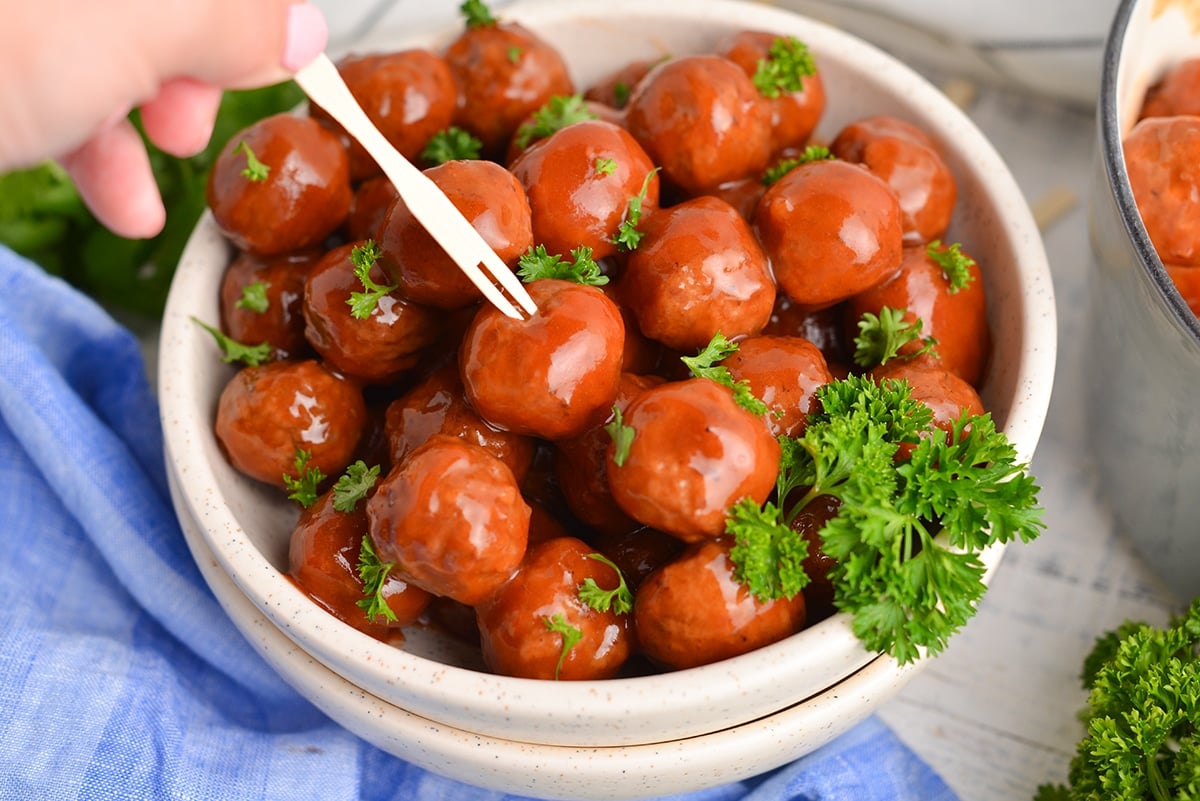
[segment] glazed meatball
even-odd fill
[[[449,364],[436,370],[409,391],[389,404],[386,410],[385,427],[392,464],[401,464],[415,450],[436,434],[452,435],[482,447],[507,465],[518,481],[523,480],[533,461],[534,443],[529,437],[493,428],[483,421],[466,400],[456,364]]]
[[[825,109],[826,99],[823,80],[813,64],[812,72],[800,78],[801,89],[793,91],[770,89],[767,98],[771,113],[771,152],[776,153],[786,148],[803,146],[813,133]],[[773,59],[773,48],[802,49],[807,53],[807,48],[797,40],[763,31],[740,31],[728,37],[716,46],[716,52],[737,64],[753,79],[763,63]]]
[[[703,194],[725,182],[761,173],[768,163],[771,147],[771,110],[750,79],[733,61],[713,55],[696,55],[669,60],[653,68],[632,93],[626,113],[629,130],[673,185],[692,195]]]
[[[510,267],[515,267],[519,257],[534,244],[529,202],[519,181],[501,166],[492,162],[475,160],[455,160],[427,169],[424,173],[439,187],[494,251]],[[419,222],[402,199],[397,198],[388,209],[378,232],[383,261],[402,284],[404,295],[415,302],[442,309],[458,309],[482,300],[481,292]]]
[[[1168,264],[1164,267],[1180,293],[1183,300],[1193,313],[1200,318],[1200,267],[1187,267]]]
[[[364,285],[355,272],[355,251],[363,243],[347,243],[327,253],[309,274],[305,286],[303,307],[306,339],[328,364],[340,371],[370,383],[385,383],[393,380],[417,364],[421,350],[438,340],[442,330],[440,317],[430,309],[412,302],[404,297],[378,261],[370,267],[369,277],[379,286],[393,286],[392,291],[381,295],[365,317],[356,317],[350,301],[352,294],[364,292]]]
[[[533,545],[513,578],[476,609],[484,662],[493,671],[503,675],[552,680],[581,680],[611,678],[630,655],[632,642],[628,613],[619,613],[612,607],[601,611],[580,598],[580,589],[589,578],[602,591],[618,588],[620,577],[615,569],[594,557],[595,550],[580,540],[565,536]]]
[[[223,278],[220,295],[222,328],[233,340],[249,345],[265,342],[271,344],[273,359],[301,358],[309,351],[304,335],[303,300],[304,285],[308,272],[320,256],[319,251],[311,250],[264,259],[249,253],[240,253],[227,269]]]
[[[352,195],[347,151],[337,135],[313,119],[284,113],[262,119],[232,137],[215,160],[207,185],[207,202],[220,229],[240,249],[266,256],[277,255],[319,244],[342,224],[349,212]]]
[[[638,248],[629,255],[621,282],[621,291],[643,334],[676,350],[693,351],[706,345],[718,330],[730,338],[759,333],[768,322],[777,295],[767,259],[748,223],[727,203],[715,197],[697,197],[660,212],[647,223],[645,235]]]
[[[617,252],[618,230],[625,218],[631,197],[640,197],[642,215],[650,215],[658,206],[659,180],[653,164],[642,148],[627,131],[609,122],[591,120],[568,125],[527,150],[512,163],[510,169],[525,188],[532,213],[533,239],[550,253],[564,255],[581,246],[590,248],[594,259],[603,259]]]
[[[353,627],[379,639],[384,639],[389,631],[415,622],[428,605],[432,596],[420,588],[408,583],[389,572],[379,593],[396,618],[391,620],[381,614],[372,620],[358,603],[364,599],[364,585],[358,570],[360,553],[368,528],[364,504],[360,502],[350,511],[335,510],[333,492],[327,492],[302,512],[290,538],[288,575],[303,591],[332,614]]]
[[[583,95],[584,99],[602,104],[618,110],[625,109],[633,90],[651,69],[664,59],[655,60],[635,60],[605,75],[596,81],[585,90]]]
[[[493,22],[469,27],[447,47],[443,54],[460,88],[460,104],[457,123],[481,140],[484,156],[500,157],[520,122],[555,96],[574,94],[574,86],[564,61],[555,48],[518,23]]]
[[[350,210],[345,225],[347,238],[352,241],[359,241],[369,239],[378,240],[379,230],[389,208],[399,195],[389,178],[379,176],[362,182],[354,193]]]
[[[1148,89],[1138,119],[1187,115],[1193,116],[1200,115],[1200,58],[1190,58],[1180,62],[1168,70],[1166,74]]]
[[[930,337],[936,340],[936,352],[945,368],[974,386],[981,382],[990,349],[990,336],[986,315],[986,298],[978,264],[965,253],[962,263],[970,277],[966,285],[954,291],[945,270],[937,260],[954,257],[946,245],[932,246],[905,248],[900,269],[894,276],[848,301],[845,318],[852,337],[857,333],[857,324],[865,313],[879,314],[883,307],[905,311],[904,320],[921,321],[921,338]],[[915,340],[901,348],[901,355],[911,354],[922,346]]]
[[[754,218],[764,249],[771,261],[780,290],[799,305],[815,308],[832,305],[883,281],[899,268],[902,252],[901,210],[895,192],[882,180],[863,167],[838,160],[816,160],[795,167],[765,191]]]
[[[953,423],[965,413],[974,416],[983,414],[985,410],[979,395],[970,384],[945,368],[934,357],[922,356],[911,359],[896,359],[872,370],[871,375],[877,382],[889,379],[906,381],[910,388],[911,397],[922,402],[933,411],[933,426],[952,434]]]
[[[750,498],[761,505],[775,487],[781,448],[761,418],[738,405],[729,389],[705,378],[663,384],[644,391],[630,403],[622,419],[633,432],[627,453],[618,453],[615,442],[610,447],[607,472],[612,495],[623,510],[638,521],[690,542],[717,536],[724,532],[727,512],[739,499]]]
[[[805,619],[804,594],[766,602],[759,601],[734,576],[734,566],[728,555],[734,543],[731,537],[721,536],[691,545],[682,556],[651,574],[639,587],[634,610],[634,624],[641,650],[653,661],[672,669],[681,669],[708,664],[739,655],[780,640],[802,629]]]
[[[952,173],[933,142],[923,131],[904,121],[890,116],[875,116],[847,125],[829,147],[838,158],[862,164],[886,182],[896,193],[901,209],[905,245],[923,244],[943,236],[949,225],[957,198],[957,185]]]
[[[240,369],[223,389],[218,402],[215,432],[231,463],[239,471],[253,478],[280,487],[285,487],[284,476],[298,478],[296,464],[298,450],[309,452],[308,467],[320,469],[327,477],[338,474],[349,464],[362,435],[367,415],[361,391],[357,386],[312,359],[298,362],[281,361]]]
[[[844,304],[813,310],[795,303],[781,292],[777,297],[770,321],[763,331],[765,335],[798,337],[808,340],[820,349],[831,372],[837,377],[845,377],[851,358],[852,349],[845,335],[845,328],[843,324]]]
[[[1200,176],[1194,168],[1200,156],[1200,117],[1151,117],[1136,124],[1124,141],[1124,154],[1134,199],[1150,239],[1163,262],[1181,266],[1200,266]]]
[[[395,562],[397,574],[428,591],[472,606],[483,601],[511,577],[525,554],[531,510],[522,497],[515,479],[505,464],[482,448],[455,437],[436,435],[383,478],[366,507],[370,535],[381,560]]]
[[[821,351],[809,341],[795,337],[757,336],[740,340],[737,351],[724,359],[722,363],[736,381],[747,381],[753,394],[764,403],[769,411],[763,417],[772,435],[798,437],[803,435],[808,415],[819,407],[814,394],[819,388],[833,380]]]
[[[527,320],[513,320],[489,305],[479,310],[462,341],[459,363],[467,398],[483,419],[500,428],[552,440],[576,436],[602,421],[611,409],[621,375],[624,326],[618,307],[599,289],[557,279],[541,279],[528,284],[528,290],[539,311]]]

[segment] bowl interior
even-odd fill
[[[196,229],[178,269],[163,322],[160,391],[169,462],[180,482],[180,514],[193,516],[212,557],[259,610],[301,648],[340,675],[390,704],[460,729],[535,743],[608,746],[658,742],[725,729],[788,707],[827,688],[877,658],[861,647],[841,614],[783,641],[738,658],[677,673],[597,682],[557,683],[508,678],[479,672],[478,658],[433,632],[413,631],[404,649],[384,645],[344,625],[307,600],[285,576],[288,538],[297,513],[274,491],[241,477],[228,466],[211,431],[217,397],[233,370],[219,362],[207,334],[189,319],[217,320],[217,287],[230,250],[207,216]],[[602,8],[583,1],[518,3],[504,12],[560,47],[580,87],[632,59],[705,51],[735,28],[754,28],[799,36],[813,49],[827,86],[828,107],[818,136],[827,139],[845,124],[867,114],[890,113],[918,124],[939,142],[960,186],[959,203],[950,236],[981,262],[996,347],[981,395],[1023,460],[1031,458],[1046,413],[1054,367],[1055,335],[1053,293],[1041,241],[1024,199],[1003,162],[971,122],[939,92],[906,67],[876,49],[824,25],[762,5],[721,0],[690,2],[614,0]],[[382,32],[363,42],[360,51],[414,45],[441,46],[454,31],[419,37],[395,37]],[[993,569],[1002,552],[993,548],[986,560]]]

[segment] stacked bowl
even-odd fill
[[[733,658],[669,673],[590,681],[558,682],[493,675],[481,670],[478,656],[435,630],[413,627],[400,647],[379,641],[343,623],[308,598],[288,577],[288,540],[298,512],[276,490],[243,477],[230,466],[213,431],[217,399],[234,370],[214,358],[211,339],[192,319],[217,320],[219,284],[232,252],[210,215],[196,229],[176,274],[162,329],[159,386],[174,504],[202,573],[237,626],[276,669],[328,715],[368,741],[419,766],[477,785],[544,798],[633,798],[703,788],[761,773],[811,751],[861,720],[913,676],[927,659],[901,666],[891,657],[862,648],[845,614],[836,614],[779,642]],[[553,43],[564,54],[576,85],[585,86],[629,61],[711,51],[717,40],[741,28],[795,36],[808,45],[820,67],[829,103],[815,138],[828,142],[843,125],[870,114],[890,114],[917,124],[937,142],[959,185],[959,200],[947,239],[962,243],[983,265],[994,344],[980,396],[1023,462],[1032,458],[1047,408],[1055,357],[1055,318],[1052,288],[1040,237],[1023,197],[1001,159],[963,113],[916,73],[868,44],[812,20],[762,5],[725,0],[690,2],[615,0],[604,5],[556,0],[508,6],[503,14]],[[361,44],[362,50],[444,45],[456,32],[394,38],[381,33]],[[1003,554],[998,545],[984,554],[989,577]]]

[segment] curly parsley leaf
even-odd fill
[[[359,501],[365,499],[370,491],[375,485],[380,472],[380,465],[368,467],[363,460],[359,460],[349,466],[332,488],[333,496],[332,506],[336,511],[349,513],[354,511]]]
[[[748,380],[735,381],[728,368],[717,363],[737,351],[738,346],[718,331],[714,335],[708,344],[698,352],[696,356],[683,356],[681,360],[695,377],[706,378],[733,390],[734,398],[738,405],[757,415],[767,414],[768,407],[752,393]]]
[[[257,281],[243,287],[241,295],[235,303],[236,307],[260,314],[265,313],[269,307],[269,299],[267,293],[269,282]]]
[[[953,295],[967,287],[974,277],[970,270],[976,263],[972,258],[962,252],[960,243],[953,243],[945,247],[940,240],[933,240],[926,245],[926,255],[942,269],[948,283],[948,292]]]
[[[351,308],[351,315],[357,319],[366,319],[370,317],[381,298],[398,289],[399,284],[385,285],[378,284],[371,279],[370,272],[381,254],[379,246],[372,240],[368,240],[352,248],[350,259],[354,267],[354,271],[364,288],[365,292],[352,292],[346,302]]]
[[[455,126],[451,126],[434,134],[421,152],[421,157],[426,163],[437,165],[456,160],[472,160],[481,158],[482,142],[466,130]]]
[[[482,0],[466,0],[459,7],[460,12],[463,16],[467,28],[470,29],[495,25],[497,21],[490,9]]]
[[[236,341],[216,328],[205,323],[193,316],[191,320],[208,332],[214,339],[222,352],[222,361],[226,363],[240,362],[248,366],[257,366],[269,360],[271,356],[272,348],[270,344],[266,342],[252,346],[248,346]]]
[[[594,168],[599,175],[612,175],[616,170],[619,164],[616,160],[611,158],[597,157],[594,162]]]
[[[734,505],[726,522],[726,532],[736,540],[729,557],[735,565],[734,577],[743,584],[758,588],[757,598],[793,598],[811,581],[802,565],[808,554],[808,542],[796,534],[784,520],[783,512],[774,503],[768,502],[761,507],[750,498],[745,498]]]
[[[777,37],[769,47],[767,55],[758,61],[752,81],[763,97],[776,98],[785,93],[804,91],[804,78],[817,74],[815,62],[807,46],[794,36]]]
[[[580,246],[571,251],[572,262],[566,262],[561,255],[548,253],[544,245],[531,246],[518,260],[518,275],[526,283],[547,278],[571,281],[576,283],[593,286],[602,286],[609,283],[609,278],[601,273],[600,265],[592,258],[592,248]]]
[[[244,155],[248,165],[241,170],[241,175],[252,182],[259,183],[264,181],[269,177],[270,167],[259,160],[245,141],[241,140],[233,151],[234,155]]]
[[[563,614],[557,613],[551,617],[543,617],[547,630],[561,635],[562,645],[559,657],[556,665],[554,677],[558,680],[563,665],[567,656],[571,650],[582,638],[583,634],[582,630],[568,623]]]
[[[619,407],[613,406],[613,420],[604,426],[604,430],[608,433],[614,444],[613,462],[619,467],[623,466],[629,454],[636,433],[634,428],[624,423],[622,411]]]
[[[816,161],[837,159],[832,152],[824,146],[811,145],[806,147],[804,151],[800,156],[782,159],[767,169],[760,180],[763,185],[769,186],[777,182],[792,170],[804,164]]]
[[[514,143],[518,149],[524,149],[534,142],[546,138],[561,129],[575,123],[599,118],[589,108],[581,94],[573,95],[558,95],[551,98],[532,115],[531,119],[521,125],[514,134]]]
[[[653,176],[659,171],[660,167],[655,167],[647,173],[640,190],[638,194],[629,198],[625,215],[612,242],[628,252],[638,248],[644,233],[638,229],[647,193]]]
[[[910,321],[905,319],[907,309],[895,309],[884,305],[878,315],[866,311],[857,324],[860,333],[854,339],[854,362],[862,368],[885,364],[895,358],[911,359],[924,354],[935,352],[937,341],[932,337],[921,337],[923,322],[920,318]],[[924,345],[919,349],[901,356],[899,351],[913,341],[921,341]]]
[[[613,569],[618,579],[618,586],[610,590],[606,590],[600,587],[593,578],[587,577],[577,591],[579,599],[590,607],[601,612],[611,611],[618,615],[630,613],[633,606],[633,596],[618,566],[601,553],[589,553],[586,557],[607,565]]]
[[[285,487],[288,491],[288,498],[296,502],[305,508],[310,507],[319,498],[319,486],[326,479],[322,470],[316,466],[308,467],[313,455],[310,451],[297,447],[295,452],[294,467],[295,475],[284,473],[283,480]]]
[[[390,622],[396,622],[398,618],[384,597],[383,590],[389,574],[395,563],[391,562],[383,563],[375,551],[369,535],[364,535],[360,547],[357,571],[363,584],[363,598],[356,602],[357,606],[363,609],[369,621],[374,621],[381,617]]]

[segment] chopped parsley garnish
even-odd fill
[[[326,479],[323,471],[317,466],[308,467],[312,455],[310,451],[297,447],[295,452],[294,469],[295,475],[284,473],[283,478],[284,485],[289,492],[287,497],[305,508],[310,507],[319,498],[319,486]]]
[[[507,57],[510,63],[517,64],[522,56],[523,51],[521,47],[514,45],[508,48],[507,53]]]
[[[482,142],[467,131],[456,126],[451,126],[434,134],[426,145],[421,154],[421,158],[426,162],[432,165],[438,165],[455,160],[479,159],[482,151]]]
[[[580,600],[595,610],[602,612],[611,611],[616,614],[627,614],[632,610],[633,602],[633,597],[618,566],[601,553],[590,553],[586,557],[601,562],[611,567],[616,573],[618,578],[618,586],[610,590],[606,590],[600,587],[593,578],[587,577],[578,589],[578,596]]]
[[[940,240],[932,240],[926,247],[926,255],[941,268],[949,284],[948,293],[955,294],[969,285],[973,278],[970,268],[976,264],[974,260],[962,252],[960,243],[954,243],[944,247]]]
[[[366,291],[362,292],[352,292],[346,302],[351,308],[351,315],[357,319],[368,319],[375,309],[380,299],[398,288],[400,284],[386,285],[379,285],[370,278],[371,270],[381,254],[379,247],[373,240],[366,240],[363,244],[352,247],[350,258],[354,271]]]
[[[398,618],[383,596],[383,589],[394,563],[381,561],[375,551],[369,535],[364,535],[360,547],[357,571],[363,583],[363,598],[355,603],[363,610],[370,622],[382,617],[391,622],[396,622]]]
[[[644,204],[651,180],[660,168],[656,167],[647,173],[640,190],[637,195],[630,197],[624,219],[613,239],[614,243],[627,251],[631,251],[637,248],[644,234],[637,226],[640,222]]]
[[[629,454],[631,446],[635,436],[635,429],[625,424],[623,420],[623,414],[620,408],[613,406],[613,420],[604,426],[604,430],[608,433],[614,444],[613,462],[619,467],[623,466]]]
[[[460,12],[463,16],[468,29],[495,25],[497,21],[490,9],[482,0],[466,0],[459,7]]]
[[[597,173],[601,175],[611,175],[616,171],[618,164],[615,159],[598,157],[594,163],[594,167]]]
[[[621,109],[627,105],[632,91],[628,83],[624,81],[616,81],[612,87],[614,103],[616,108]]]
[[[269,302],[267,291],[269,284],[262,281],[257,281],[243,287],[241,295],[235,303],[235,307],[261,314],[266,312],[269,307]]]
[[[731,389],[738,405],[757,415],[767,414],[768,407],[752,393],[748,380],[735,381],[729,370],[719,362],[736,352],[739,346],[728,339],[718,330],[708,344],[694,356],[683,356],[681,360],[695,377],[706,378]]]
[[[332,505],[335,510],[348,513],[354,511],[359,501],[365,499],[370,491],[374,487],[380,472],[380,465],[375,465],[368,468],[363,460],[359,460],[349,466],[332,488],[333,498]]]
[[[857,324],[860,332],[854,339],[855,348],[854,362],[862,367],[882,365],[895,358],[911,359],[921,355],[935,352],[937,341],[932,337],[921,337],[923,322],[920,318],[910,321],[905,319],[906,310],[883,306],[878,315],[866,311]],[[920,340],[924,345],[919,349],[903,356],[899,353],[906,344]]]
[[[533,114],[530,120],[522,124],[517,130],[514,137],[514,144],[521,149],[528,147],[531,143],[547,137],[569,125],[586,120],[597,119],[597,115],[590,110],[581,94],[553,96]]]
[[[243,139],[235,148],[233,155],[244,154],[248,165],[241,170],[241,175],[251,181],[256,183],[265,181],[269,175],[270,167],[259,160]]]
[[[767,98],[776,98],[785,93],[798,92],[804,90],[804,78],[816,74],[816,66],[808,47],[795,37],[777,37],[772,43],[766,56],[759,60],[752,80],[759,92]]]
[[[583,633],[578,627],[570,625],[561,613],[557,613],[552,617],[543,617],[547,630],[560,634],[562,639],[562,648],[556,665],[554,677],[558,680],[562,666],[571,649],[582,639]]]
[[[517,273],[522,280],[527,283],[547,278],[571,281],[576,283],[593,286],[601,286],[609,283],[609,278],[601,273],[599,264],[592,259],[592,249],[585,246],[578,247],[571,251],[572,261],[567,262],[560,254],[549,254],[543,244],[532,247],[519,258]]]
[[[210,333],[223,353],[221,357],[223,362],[228,363],[240,362],[248,366],[258,366],[270,359],[272,350],[271,344],[266,342],[252,346],[248,346],[236,341],[216,328],[209,325],[194,317],[190,317],[194,322]]]
[[[764,172],[761,181],[764,185],[769,186],[777,182],[793,169],[804,164],[821,160],[830,160],[836,158],[827,147],[811,145],[806,147],[803,153],[797,157],[783,159],[770,167]]]

